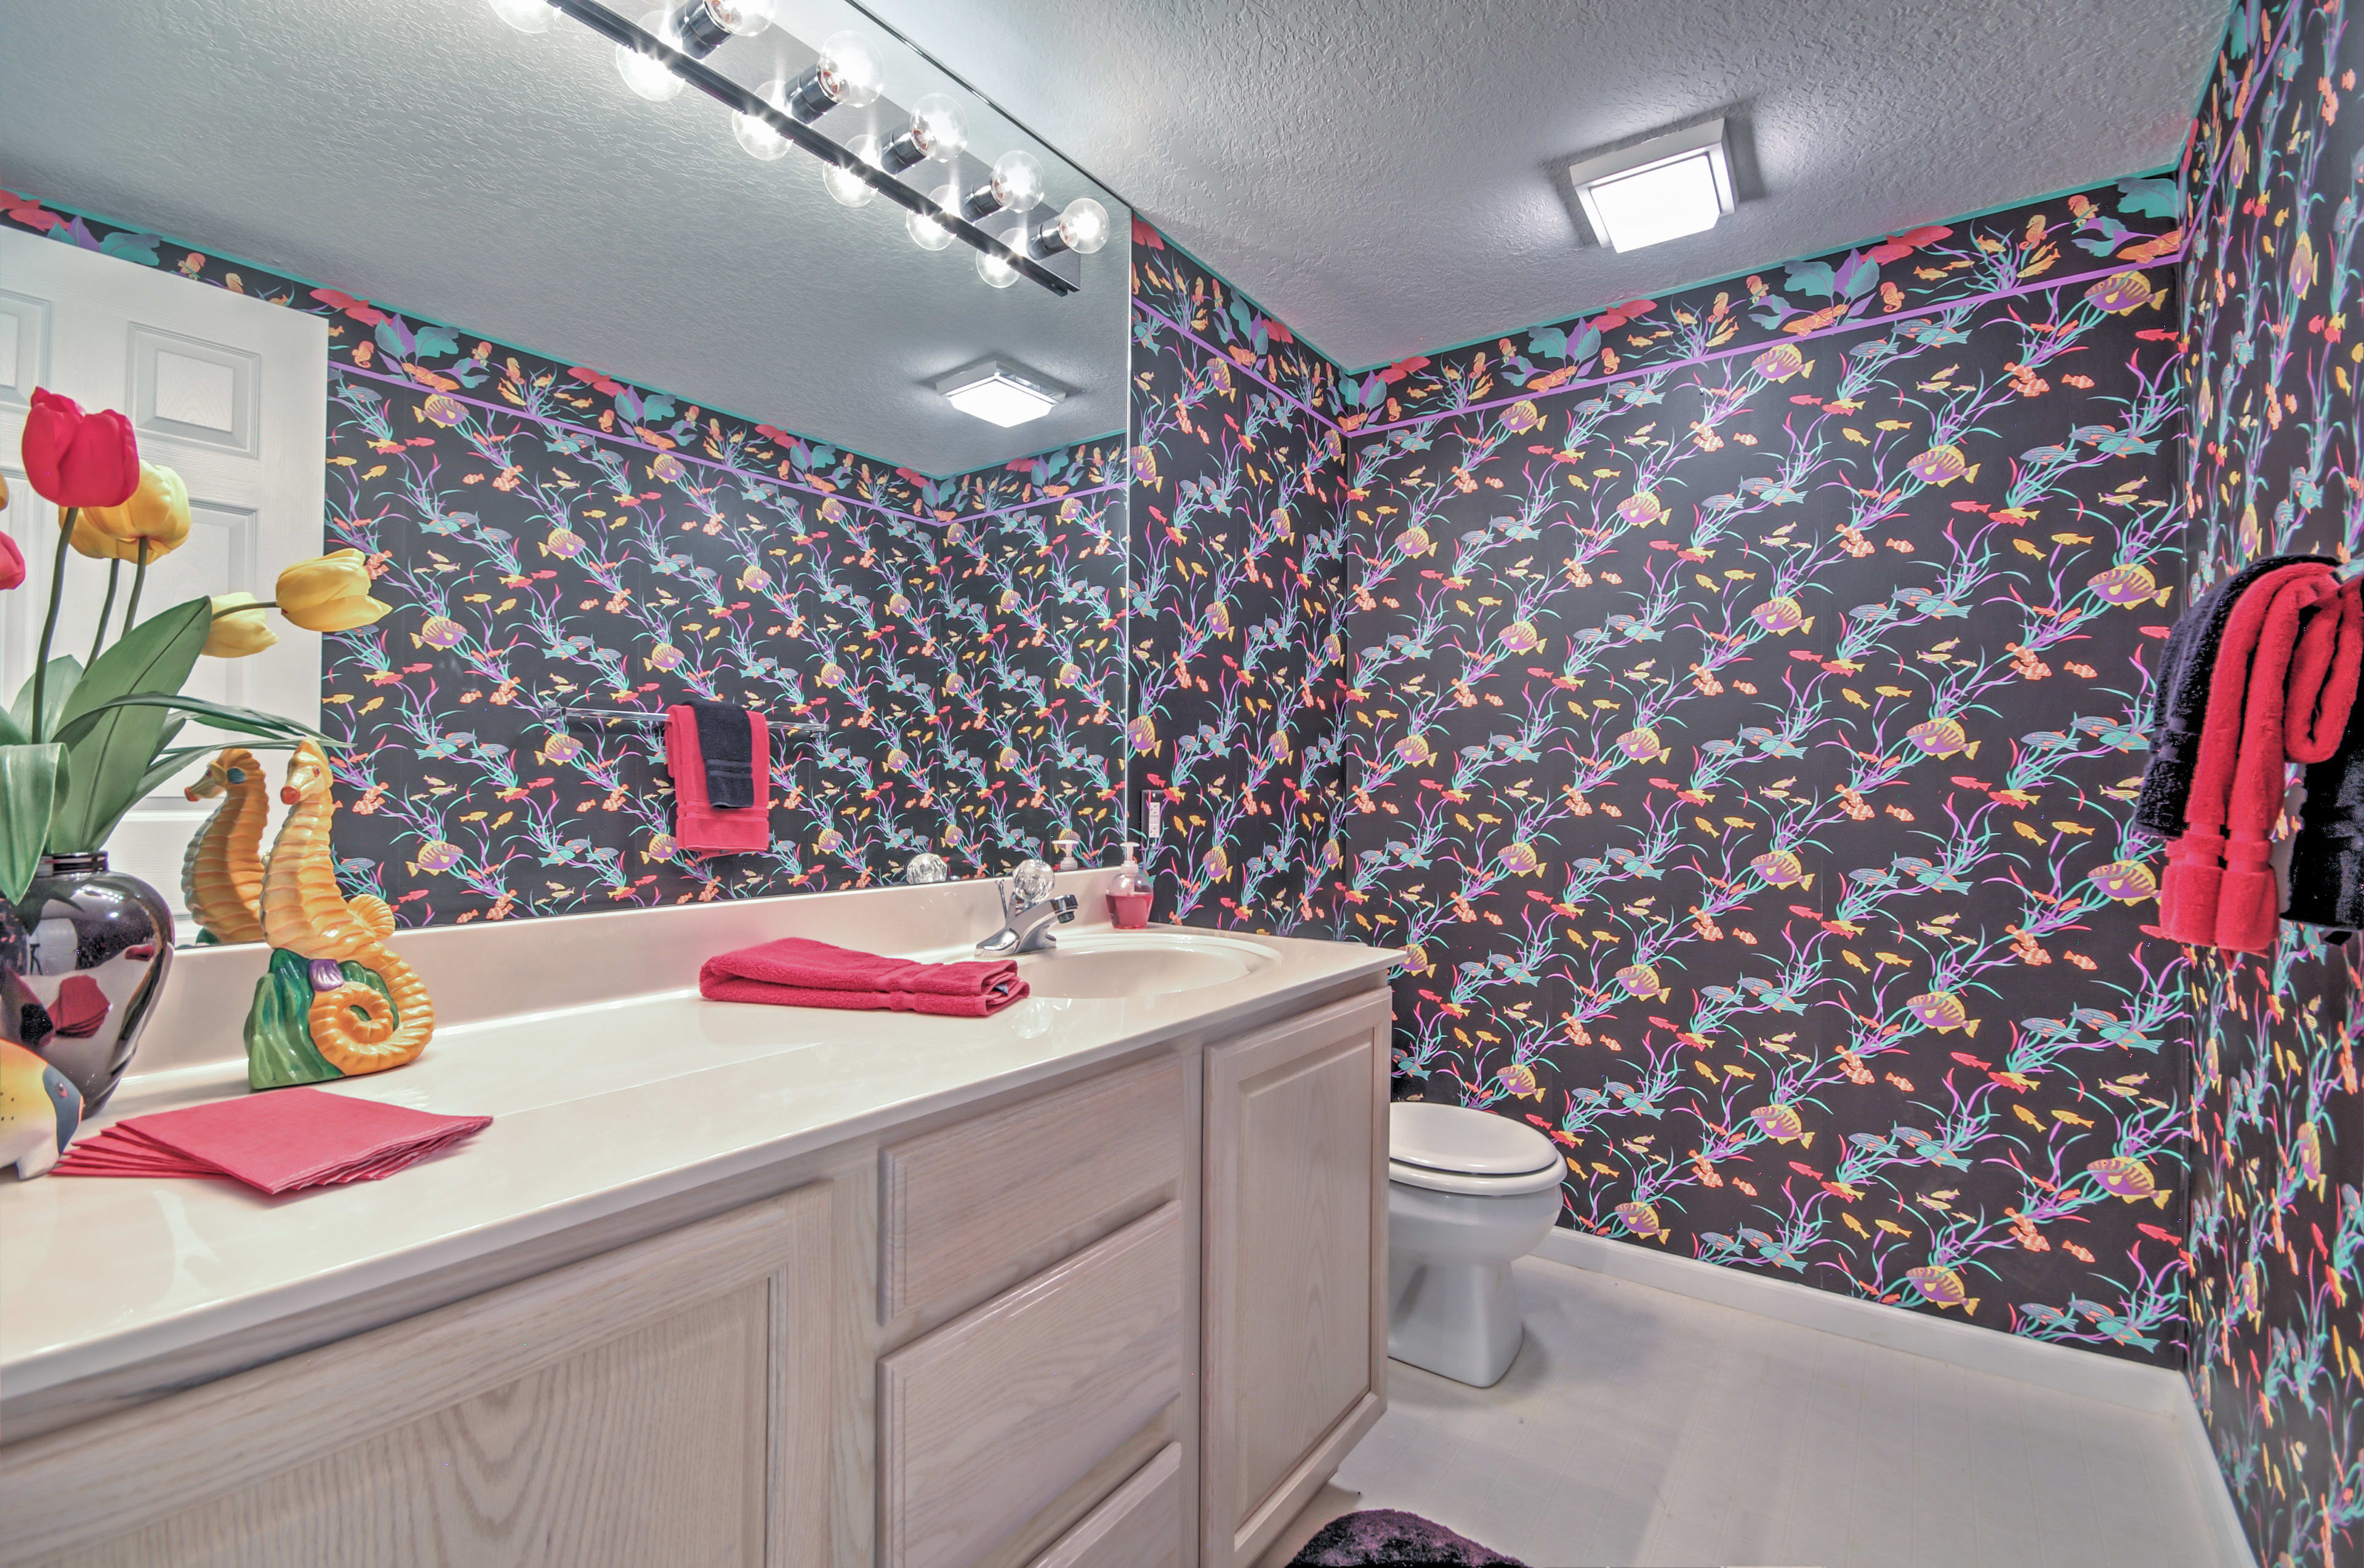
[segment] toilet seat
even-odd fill
[[[1390,1105],[1388,1180],[1433,1191],[1471,1195],[1517,1196],[1556,1187],[1566,1173],[1561,1156],[1552,1141],[1533,1128],[1495,1114],[1457,1106],[1406,1101]]]

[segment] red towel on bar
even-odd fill
[[[492,1118],[442,1116],[310,1088],[293,1088],[128,1118],[73,1144],[50,1173],[97,1176],[229,1176],[272,1195],[317,1186],[382,1178],[451,1146],[490,1124]]]
[[[956,1017],[984,1018],[1030,995],[1031,988],[1011,959],[931,963],[864,953],[806,939],[788,938],[719,955],[705,962],[698,979],[701,995],[711,1000],[860,1010],[894,1010]]]
[[[768,726],[762,715],[749,712],[755,806],[745,809],[718,809],[709,804],[695,713],[687,705],[668,707],[663,739],[667,766],[674,781],[675,802],[675,839],[678,848],[695,854],[761,851],[770,848]]]
[[[2319,762],[2336,748],[2356,695],[2364,626],[2356,584],[2340,584],[2329,566],[2310,561],[2276,569],[2246,589],[2231,614],[2213,665],[2184,834],[2169,845],[2155,934],[2198,945],[2257,953],[2271,951],[2278,929],[2280,893],[2269,862],[2270,832],[2282,806],[2285,761]]]

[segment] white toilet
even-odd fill
[[[1424,1102],[1395,1102],[1390,1108],[1389,1186],[1389,1356],[1474,1386],[1490,1386],[1501,1378],[1521,1347],[1524,1329],[1515,1304],[1510,1262],[1533,1250],[1557,1218],[1565,1165],[1552,1140],[1527,1125],[1483,1110]]]

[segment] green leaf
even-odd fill
[[[15,744],[0,746],[0,896],[12,904],[24,896],[47,844],[49,824],[65,767],[66,748],[53,742],[40,745]]]
[[[116,706],[125,696],[177,694],[194,667],[210,628],[211,601],[201,596],[162,612],[128,630],[84,672],[63,712],[60,730],[72,729],[77,737],[69,743],[72,763],[65,800],[52,826],[52,850],[59,852],[98,850],[126,811],[139,798],[139,786],[159,751],[168,709],[151,704]],[[75,720],[96,712],[94,724],[77,727]]]
[[[135,799],[144,797],[169,780],[193,761],[212,756],[221,749],[218,745],[207,744],[173,749],[160,752],[151,767],[142,780]],[[254,741],[248,748],[256,751],[292,750],[300,742],[289,740]]]
[[[71,745],[103,721],[106,714],[128,707],[151,706],[195,715],[212,727],[251,735],[324,741],[329,738],[309,726],[262,711],[178,694],[140,694],[113,699],[67,721],[55,738]]]
[[[68,655],[54,656],[48,666],[43,694],[44,717],[40,728],[44,736],[53,736],[55,728],[84,673],[80,661]],[[28,741],[33,729],[31,706],[34,682],[29,677],[19,691],[8,715],[10,728],[24,740]]]

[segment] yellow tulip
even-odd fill
[[[343,631],[372,624],[388,613],[391,606],[369,595],[372,581],[362,550],[347,549],[292,564],[277,579],[274,596],[282,614],[300,628],[319,632]]]
[[[139,486],[129,499],[116,506],[82,508],[77,518],[72,542],[79,552],[95,559],[117,558],[136,562],[140,558],[142,539],[146,540],[146,558],[151,563],[184,542],[190,534],[191,521],[185,484],[173,470],[142,462]]]
[[[202,652],[206,655],[225,659],[245,657],[274,646],[279,639],[269,624],[262,606],[251,593],[233,592],[210,597],[214,617]],[[251,611],[239,606],[254,606]]]

